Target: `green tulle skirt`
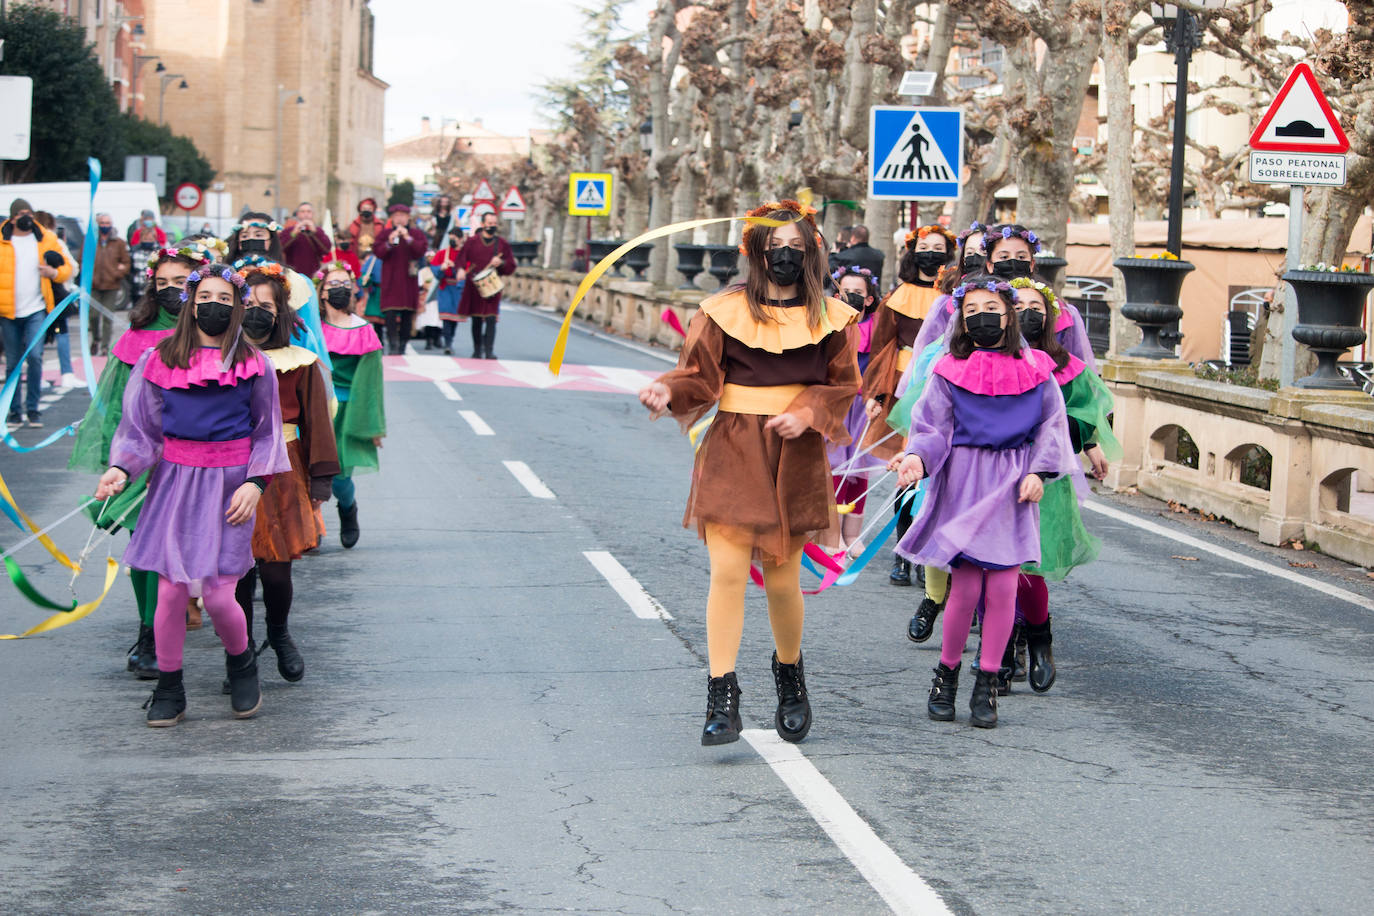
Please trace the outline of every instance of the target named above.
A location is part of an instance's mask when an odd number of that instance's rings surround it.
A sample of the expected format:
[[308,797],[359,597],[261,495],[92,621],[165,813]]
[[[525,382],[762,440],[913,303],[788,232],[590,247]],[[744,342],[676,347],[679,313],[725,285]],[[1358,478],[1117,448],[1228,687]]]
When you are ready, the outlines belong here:
[[1029,564],[1022,567],[1024,572],[1041,576],[1050,581],[1063,580],[1073,568],[1092,562],[1100,554],[1101,542],[1084,527],[1073,479],[1069,477],[1059,477],[1046,482],[1040,506],[1040,521],[1041,561],[1037,564]]
[[1108,461],[1119,461],[1123,455],[1123,448],[1113,432],[1109,416],[1114,408],[1114,397],[1099,376],[1090,369],[1085,368],[1081,373],[1060,389],[1065,399],[1066,412],[1071,420],[1077,423],[1085,446],[1095,443],[1101,447]]
[[334,384],[341,390],[347,387],[348,399],[340,401],[334,419],[334,427],[342,476],[352,476],[354,472],[371,472],[379,469],[378,447],[373,440],[386,435],[381,351],[374,351],[359,357],[335,356]]

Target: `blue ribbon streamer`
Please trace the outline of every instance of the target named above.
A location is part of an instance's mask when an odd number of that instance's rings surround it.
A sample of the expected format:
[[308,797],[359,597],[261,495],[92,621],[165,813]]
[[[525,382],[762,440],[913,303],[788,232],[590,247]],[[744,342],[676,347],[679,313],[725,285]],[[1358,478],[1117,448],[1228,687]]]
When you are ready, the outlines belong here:
[[[865,549],[845,570],[834,582],[833,586],[846,586],[852,584],[863,570],[878,554],[883,552],[888,539],[895,531],[899,512],[894,512],[890,520],[883,526]],[[810,558],[803,554],[802,565],[823,580],[826,572],[815,564]],[[924,487],[919,487],[910,491],[902,497],[901,504],[913,503],[919,495],[924,500]],[[921,508],[918,502],[913,505],[913,513]]]

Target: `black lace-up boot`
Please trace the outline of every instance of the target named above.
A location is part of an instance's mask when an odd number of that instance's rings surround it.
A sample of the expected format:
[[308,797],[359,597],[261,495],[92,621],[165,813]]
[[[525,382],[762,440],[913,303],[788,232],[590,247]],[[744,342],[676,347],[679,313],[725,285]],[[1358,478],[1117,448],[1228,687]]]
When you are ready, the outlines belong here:
[[1051,622],[1048,617],[1045,623],[1037,626],[1028,624],[1025,629],[1029,655],[1028,678],[1032,690],[1041,693],[1048,691],[1054,683],[1057,674],[1052,650]]
[[775,716],[775,727],[782,740],[794,743],[802,741],[807,735],[812,724],[812,715],[804,678],[803,661],[800,653],[795,664],[784,664],[779,662],[776,651],[772,657],[772,667],[778,699],[778,704]]
[[729,672],[721,677],[708,679],[708,701],[707,716],[701,739],[703,746],[712,746],[739,741],[742,724],[739,707],[740,690],[735,672]]
[[922,643],[928,640],[933,633],[935,622],[944,605],[936,602],[927,595],[922,600],[915,615],[911,619],[908,629],[908,638],[913,642]]

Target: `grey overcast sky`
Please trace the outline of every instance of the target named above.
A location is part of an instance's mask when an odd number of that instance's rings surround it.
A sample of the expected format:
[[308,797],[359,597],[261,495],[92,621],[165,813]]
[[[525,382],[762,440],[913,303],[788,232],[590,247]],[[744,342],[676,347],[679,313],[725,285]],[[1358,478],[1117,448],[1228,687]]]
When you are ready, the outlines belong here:
[[[545,126],[537,112],[534,93],[543,80],[570,75],[576,62],[573,44],[579,40],[582,19],[578,3],[571,0],[371,0],[375,17],[374,72],[391,86],[386,95],[385,136],[388,141],[418,133],[420,117],[428,115],[437,129],[441,118],[482,119],[485,126],[509,135],[522,135],[528,128]],[[625,24],[637,31],[646,25],[654,0],[629,0],[623,14]]]

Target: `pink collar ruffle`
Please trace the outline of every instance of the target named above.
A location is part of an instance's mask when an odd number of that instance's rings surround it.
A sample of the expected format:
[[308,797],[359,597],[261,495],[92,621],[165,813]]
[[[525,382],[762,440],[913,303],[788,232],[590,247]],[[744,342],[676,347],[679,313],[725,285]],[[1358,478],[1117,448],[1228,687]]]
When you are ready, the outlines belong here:
[[348,356],[355,355],[360,356],[381,349],[382,345],[371,323],[367,323],[351,328],[343,328],[326,323],[322,323],[324,341],[327,351],[332,354]]
[[117,340],[110,352],[116,358],[130,366],[135,365],[143,352],[174,333],[174,328],[160,330],[148,329],[129,329]]
[[872,335],[875,322],[873,314],[856,324],[859,334],[859,340],[856,348],[858,352],[870,353]]
[[1054,333],[1060,333],[1074,326],[1074,318],[1072,313],[1065,307],[1061,306],[1054,328]]
[[1021,394],[1034,388],[1052,377],[1054,361],[1042,351],[1027,348],[1022,350],[1020,359],[998,351],[976,350],[966,359],[959,359],[948,353],[937,362],[933,371],[958,387],[975,394],[1000,396]]
[[190,367],[186,369],[168,367],[156,352],[151,355],[144,368],[144,379],[163,389],[184,389],[194,386],[205,386],[212,383],[227,387],[236,385],[239,381],[265,374],[265,360],[259,352],[254,351],[248,360],[232,365],[228,371],[220,371],[222,359],[219,347],[201,347],[192,352]]
[[1068,354],[1068,361],[1063,368],[1055,369],[1053,374],[1056,382],[1061,387],[1068,384],[1081,374],[1086,367],[1086,363],[1072,354]]

